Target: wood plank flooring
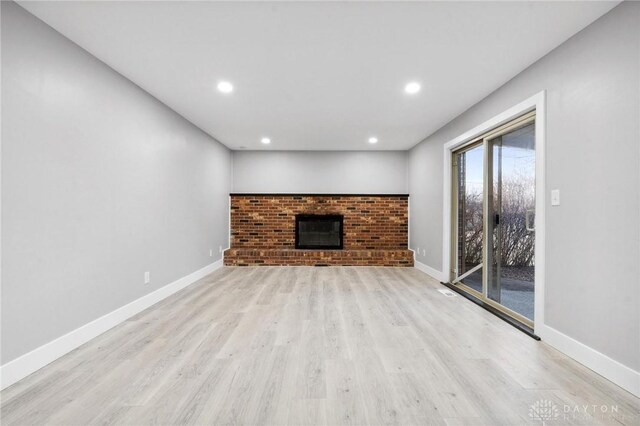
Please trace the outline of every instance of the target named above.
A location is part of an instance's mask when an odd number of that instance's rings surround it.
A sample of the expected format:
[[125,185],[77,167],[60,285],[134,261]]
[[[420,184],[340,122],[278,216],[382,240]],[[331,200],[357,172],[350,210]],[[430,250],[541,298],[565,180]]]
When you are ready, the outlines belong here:
[[[347,267],[260,267],[254,268],[226,267],[109,331],[0,393],[2,425],[97,424],[344,425],[486,425],[559,424],[640,424],[640,400],[545,344],[535,341],[462,297],[447,298],[437,291],[443,286],[413,268]],[[550,403],[548,412],[530,410],[534,404]]]

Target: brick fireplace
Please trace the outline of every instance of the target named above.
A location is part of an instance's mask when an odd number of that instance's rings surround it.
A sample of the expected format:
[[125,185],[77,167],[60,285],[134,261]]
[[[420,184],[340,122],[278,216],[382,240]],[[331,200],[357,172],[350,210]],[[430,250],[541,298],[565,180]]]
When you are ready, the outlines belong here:
[[[366,266],[413,266],[413,254],[408,248],[408,194],[382,195],[312,194],[231,194],[231,246],[224,254],[224,265],[343,265]],[[342,249],[296,249],[296,217],[302,215],[342,216]]]

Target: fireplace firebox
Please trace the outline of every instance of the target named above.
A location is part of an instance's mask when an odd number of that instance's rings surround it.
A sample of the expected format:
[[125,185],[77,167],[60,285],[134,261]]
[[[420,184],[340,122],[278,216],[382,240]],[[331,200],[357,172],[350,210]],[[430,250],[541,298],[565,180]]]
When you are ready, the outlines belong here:
[[343,215],[329,215],[297,214],[296,221],[295,245],[296,249],[343,249]]

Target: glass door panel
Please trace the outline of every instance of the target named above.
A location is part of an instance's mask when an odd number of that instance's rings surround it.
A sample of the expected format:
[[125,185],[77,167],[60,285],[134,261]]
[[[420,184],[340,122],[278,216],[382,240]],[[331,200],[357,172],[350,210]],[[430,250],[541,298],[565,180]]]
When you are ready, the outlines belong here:
[[456,233],[455,255],[456,263],[454,271],[455,278],[453,283],[461,283],[482,294],[483,288],[483,276],[484,214],[483,210],[484,190],[484,145],[480,144],[468,149],[454,153],[455,187],[455,209]]
[[488,145],[489,150],[488,165],[490,180],[488,187],[488,231],[489,247],[487,255],[487,298],[533,322],[534,316],[534,277],[535,263],[534,259],[535,227],[535,143],[534,124],[531,123],[489,140]]
[[534,325],[535,271],[535,112],[531,112],[486,133],[464,147],[452,152],[453,161],[452,189],[452,225],[451,268],[453,279],[451,283],[480,300],[530,327]]

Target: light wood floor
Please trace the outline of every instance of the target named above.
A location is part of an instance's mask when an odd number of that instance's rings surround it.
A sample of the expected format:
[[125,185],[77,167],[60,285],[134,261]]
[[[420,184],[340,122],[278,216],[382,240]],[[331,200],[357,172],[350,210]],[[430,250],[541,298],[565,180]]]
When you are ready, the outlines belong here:
[[[541,342],[537,342],[463,298],[447,298],[437,291],[444,287],[413,268],[298,267],[224,268],[115,328],[2,392],[2,424],[323,424],[334,425],[397,424],[542,425],[541,420],[530,417],[530,407],[538,401],[548,401],[556,407],[558,416],[545,424],[640,424],[640,400]],[[609,413],[601,414],[601,406],[607,406]],[[566,415],[564,405],[572,410]]]

